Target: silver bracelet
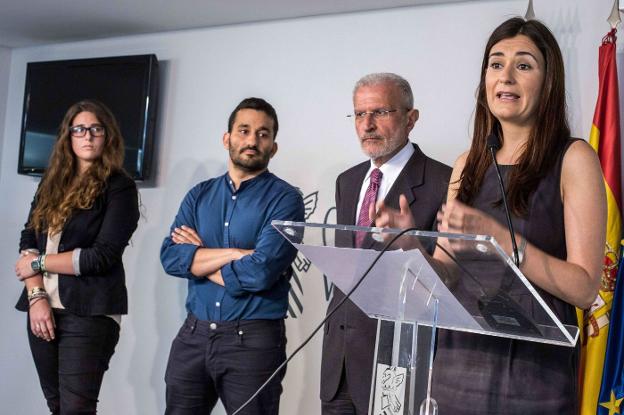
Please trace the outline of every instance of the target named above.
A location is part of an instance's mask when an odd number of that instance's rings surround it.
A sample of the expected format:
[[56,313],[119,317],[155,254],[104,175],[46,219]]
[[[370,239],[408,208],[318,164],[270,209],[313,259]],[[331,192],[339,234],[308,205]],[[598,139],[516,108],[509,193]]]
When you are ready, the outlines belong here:
[[527,245],[527,241],[525,237],[521,235],[521,240],[520,245],[518,249],[518,268],[520,268],[523,263],[525,259],[525,253]]

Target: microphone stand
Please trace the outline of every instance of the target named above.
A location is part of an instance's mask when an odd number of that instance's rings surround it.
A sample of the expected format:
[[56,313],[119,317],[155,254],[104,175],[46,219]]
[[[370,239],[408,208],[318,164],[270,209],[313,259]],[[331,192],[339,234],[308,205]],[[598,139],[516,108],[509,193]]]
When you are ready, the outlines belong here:
[[501,195],[502,199],[508,227],[511,239],[513,254],[513,259],[517,267],[520,267],[518,249],[516,242],[515,234],[506,198],[506,193],[504,183],[496,157],[496,151],[501,148],[500,139],[498,136],[493,133],[487,137],[487,147],[490,152],[497,175],[501,191]]

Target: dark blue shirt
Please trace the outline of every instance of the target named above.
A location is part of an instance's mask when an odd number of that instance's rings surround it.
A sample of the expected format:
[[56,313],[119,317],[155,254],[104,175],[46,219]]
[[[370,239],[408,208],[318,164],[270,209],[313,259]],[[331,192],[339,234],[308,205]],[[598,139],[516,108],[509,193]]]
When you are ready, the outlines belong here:
[[225,288],[203,277],[198,278],[189,271],[196,251],[200,247],[190,244],[175,244],[168,235],[163,242],[160,255],[164,270],[171,275],[188,279],[187,310],[202,320],[221,321],[225,320],[280,319],[286,317],[291,271],[290,265],[296,256],[296,249],[271,226],[272,220],[304,221],[304,207],[301,194],[297,189],[267,171],[241,183],[239,189],[235,190],[228,174],[198,184],[188,192],[181,205],[171,229],[185,225],[196,230],[206,248],[230,248],[253,249],[254,253],[221,267]]

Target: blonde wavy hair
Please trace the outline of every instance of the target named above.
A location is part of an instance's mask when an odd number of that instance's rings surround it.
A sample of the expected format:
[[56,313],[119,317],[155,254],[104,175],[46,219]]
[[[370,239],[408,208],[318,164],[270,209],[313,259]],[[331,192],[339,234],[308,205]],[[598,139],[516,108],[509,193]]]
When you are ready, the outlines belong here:
[[[36,202],[29,221],[29,226],[39,234],[47,229],[50,233],[58,233],[75,209],[90,209],[103,190],[107,179],[112,173],[122,170],[124,154],[124,142],[117,122],[111,111],[103,104],[95,100],[83,100],[71,106],[66,113],[60,126],[58,136],[51,155],[48,166],[36,194]],[[72,149],[70,129],[76,116],[83,112],[89,112],[94,114],[98,120],[105,128],[105,140],[102,155],[81,175],[78,169],[78,161]]]

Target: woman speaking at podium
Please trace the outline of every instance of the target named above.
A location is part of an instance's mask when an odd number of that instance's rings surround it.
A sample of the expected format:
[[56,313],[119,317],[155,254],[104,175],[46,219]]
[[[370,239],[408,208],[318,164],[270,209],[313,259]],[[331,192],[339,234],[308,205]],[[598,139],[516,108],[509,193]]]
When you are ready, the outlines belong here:
[[[508,205],[514,228],[520,269],[564,324],[577,325],[575,307],[588,308],[596,297],[599,287],[606,228],[606,199],[600,164],[594,151],[585,141],[571,138],[566,113],[563,59],[559,46],[550,30],[539,21],[514,18],[503,22],[490,36],[484,54],[477,96],[473,137],[470,150],[459,157],[455,163],[449,187],[447,202],[438,215],[439,231],[445,232],[492,235],[510,257],[514,256],[496,171],[487,141],[499,141],[496,159],[505,178]],[[578,414],[577,382],[580,347],[571,348],[462,332],[441,330],[439,334],[434,366],[432,395],[439,404],[439,414]],[[381,206],[376,221],[377,226],[410,227],[409,211],[402,205],[400,213]],[[440,259],[444,256],[439,248],[433,256]]]

